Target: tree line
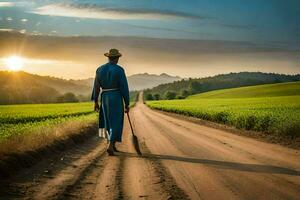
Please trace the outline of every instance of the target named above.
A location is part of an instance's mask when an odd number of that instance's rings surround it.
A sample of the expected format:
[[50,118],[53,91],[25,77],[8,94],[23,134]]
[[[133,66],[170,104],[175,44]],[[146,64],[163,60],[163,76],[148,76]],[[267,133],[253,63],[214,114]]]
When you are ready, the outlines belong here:
[[90,96],[79,95],[75,95],[75,94],[71,92],[67,92],[63,94],[58,93],[55,89],[49,87],[49,88],[45,89],[44,87],[43,89],[37,88],[29,89],[25,92],[24,92],[20,90],[6,89],[0,88],[0,104],[4,105],[7,104],[17,104],[48,103],[56,103],[77,102],[90,101]]
[[[91,95],[77,95],[71,92],[67,92],[63,94],[59,93],[58,91],[53,88],[45,86],[39,86],[37,87],[18,88],[12,87],[0,87],[0,105],[13,104],[24,104],[47,103],[63,103],[80,102],[84,102],[91,101]],[[136,100],[138,92],[136,91],[132,91],[134,92],[130,92],[130,100],[134,102]]]
[[238,73],[233,73],[218,75],[211,77],[192,79],[194,78],[184,79],[172,83],[162,84],[151,89],[144,90],[144,96],[145,100],[162,100],[183,99],[190,95],[206,92],[219,89],[235,88],[236,87],[248,86],[264,84],[279,83],[285,82],[300,81],[300,75],[290,75],[270,73],[254,72],[242,72]]

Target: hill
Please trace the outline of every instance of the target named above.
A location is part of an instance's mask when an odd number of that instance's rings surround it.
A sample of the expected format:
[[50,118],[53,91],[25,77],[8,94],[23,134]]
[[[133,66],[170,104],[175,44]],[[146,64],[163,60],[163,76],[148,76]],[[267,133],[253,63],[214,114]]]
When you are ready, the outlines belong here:
[[47,76],[42,76],[34,74],[32,74],[22,71],[18,72],[0,71],[0,79],[1,87],[10,86],[8,85],[13,85],[21,87],[28,86],[44,86],[51,87],[56,90],[58,91],[56,92],[62,93],[71,92],[78,95],[80,94],[85,95],[90,93],[90,87],[81,84],[77,84],[74,82],[59,78]]
[[270,84],[254,86],[241,87],[237,88],[229,89],[218,90],[202,93],[203,94],[192,95],[186,98],[188,99],[215,98],[241,98],[262,97],[268,97],[289,96],[300,95],[300,82],[288,82],[286,83]]
[[67,93],[73,93],[76,95],[89,95],[90,91],[90,87],[73,83],[67,80],[46,76],[41,76],[20,71],[21,72],[16,72],[0,71],[0,104],[5,104],[28,103],[44,103],[57,102],[58,98]]
[[[79,80],[68,80],[47,76],[42,76],[28,73],[22,71],[18,72],[0,71],[0,104],[33,103],[51,103],[59,101],[64,101],[63,99],[67,97],[75,99],[76,98],[81,101],[89,101],[94,79],[95,78],[91,78]],[[152,87],[164,83],[171,82],[175,80],[179,80],[181,78],[167,75],[167,74],[156,75],[152,74],[137,74],[128,77],[129,86],[131,90],[135,90],[144,89],[148,87]],[[73,97],[69,95],[65,96],[63,95],[67,93],[73,93],[78,97]]]
[[155,94],[160,97],[159,99],[183,98],[193,94],[202,93],[214,90],[233,88],[247,86],[248,86],[277,83],[291,82],[296,81],[300,81],[300,75],[290,75],[269,73],[255,72],[241,72],[237,73],[233,73],[218,75],[210,77],[196,79],[192,79],[176,81],[172,83],[164,84],[158,86],[151,89],[145,90],[144,94],[146,98],[151,95],[154,96]]

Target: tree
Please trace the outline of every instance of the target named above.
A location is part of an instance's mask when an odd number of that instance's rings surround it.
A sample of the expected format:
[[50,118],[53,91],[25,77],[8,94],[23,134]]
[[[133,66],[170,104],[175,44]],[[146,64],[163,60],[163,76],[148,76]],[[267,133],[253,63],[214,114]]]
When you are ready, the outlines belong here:
[[174,98],[179,99],[184,99],[186,97],[180,96],[182,95],[178,95]]
[[160,100],[160,95],[158,94],[154,94],[153,96],[155,100]]
[[167,91],[166,95],[165,96],[166,99],[170,100],[175,99],[176,95],[176,93],[174,92]]
[[146,100],[153,100],[153,97],[151,93],[148,93],[146,96]]
[[57,102],[63,103],[66,102],[79,102],[78,98],[75,96],[76,95],[70,92],[66,93],[65,94],[60,96],[57,98]]
[[202,86],[202,84],[200,82],[196,81],[191,81],[189,84],[189,90],[191,94],[195,94],[201,92]]
[[77,95],[77,99],[81,102],[86,102],[90,101],[90,95],[83,95],[79,94],[81,95]]
[[53,88],[45,86],[34,86],[30,88],[29,87],[26,91],[28,96],[28,98],[27,98],[30,103],[46,103],[55,102],[58,96],[62,95],[59,93]]
[[182,90],[181,95],[181,96],[185,98],[185,97],[189,96],[189,92],[186,90]]

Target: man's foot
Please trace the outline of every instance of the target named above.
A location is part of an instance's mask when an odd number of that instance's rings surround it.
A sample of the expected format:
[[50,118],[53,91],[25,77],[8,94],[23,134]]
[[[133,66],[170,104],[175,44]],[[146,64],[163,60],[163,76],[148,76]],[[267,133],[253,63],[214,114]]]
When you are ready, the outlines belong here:
[[108,148],[107,151],[108,155],[110,156],[114,156],[114,150]]

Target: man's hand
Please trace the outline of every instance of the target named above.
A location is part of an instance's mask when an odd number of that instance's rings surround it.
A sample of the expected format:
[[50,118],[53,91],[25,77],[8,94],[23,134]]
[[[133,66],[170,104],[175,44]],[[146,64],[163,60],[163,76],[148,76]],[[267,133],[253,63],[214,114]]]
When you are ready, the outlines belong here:
[[94,111],[99,112],[100,108],[98,102],[95,102],[94,107]]
[[125,109],[125,113],[129,113],[130,108],[128,107],[130,106],[126,106]]

